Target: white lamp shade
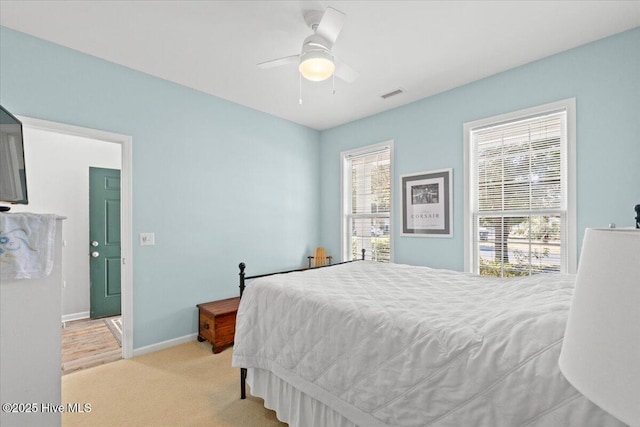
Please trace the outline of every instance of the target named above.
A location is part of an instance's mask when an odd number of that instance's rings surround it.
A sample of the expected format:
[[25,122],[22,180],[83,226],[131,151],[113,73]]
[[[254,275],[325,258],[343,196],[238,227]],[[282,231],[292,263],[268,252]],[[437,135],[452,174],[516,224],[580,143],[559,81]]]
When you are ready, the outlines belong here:
[[640,426],[640,230],[628,229],[586,229],[573,298],[559,362],[560,369],[568,381],[591,401],[620,420],[632,426]]
[[332,75],[335,70],[335,65],[332,56],[327,52],[323,50],[311,50],[301,55],[299,70],[303,77],[311,81],[322,81],[327,79]]

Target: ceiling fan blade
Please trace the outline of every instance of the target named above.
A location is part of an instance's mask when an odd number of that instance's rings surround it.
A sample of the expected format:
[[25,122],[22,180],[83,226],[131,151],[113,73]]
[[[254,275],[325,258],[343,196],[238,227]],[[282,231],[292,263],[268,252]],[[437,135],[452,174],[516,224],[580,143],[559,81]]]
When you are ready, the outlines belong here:
[[343,80],[348,83],[352,83],[354,81],[359,77],[359,73],[338,58],[334,57],[334,62],[336,67],[334,74],[339,78]]
[[[339,11],[328,6],[319,24],[314,33],[327,40],[332,45],[334,44],[343,26],[346,15]],[[332,46],[328,46],[329,49]]]
[[299,54],[295,54],[297,55],[293,55],[285,57],[264,62],[257,64],[258,67],[262,69],[267,69],[285,65],[292,63],[296,63],[299,59]]

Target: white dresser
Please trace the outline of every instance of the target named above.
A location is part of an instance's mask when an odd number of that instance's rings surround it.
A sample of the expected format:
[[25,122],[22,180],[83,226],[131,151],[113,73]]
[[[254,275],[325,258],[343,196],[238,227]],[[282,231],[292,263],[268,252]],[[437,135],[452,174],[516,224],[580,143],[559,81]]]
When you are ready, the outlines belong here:
[[0,401],[3,405],[0,415],[0,426],[61,426],[61,414],[54,409],[61,404],[61,301],[62,279],[61,263],[62,251],[62,217],[55,221],[55,245],[53,270],[48,276],[37,279],[9,280],[0,278]]

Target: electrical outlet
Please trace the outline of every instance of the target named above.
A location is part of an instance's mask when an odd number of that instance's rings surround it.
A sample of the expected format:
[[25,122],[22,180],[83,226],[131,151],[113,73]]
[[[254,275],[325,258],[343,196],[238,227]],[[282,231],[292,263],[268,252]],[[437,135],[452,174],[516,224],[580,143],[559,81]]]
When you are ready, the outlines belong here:
[[140,246],[156,245],[155,244],[155,233],[140,233],[139,238],[139,242]]

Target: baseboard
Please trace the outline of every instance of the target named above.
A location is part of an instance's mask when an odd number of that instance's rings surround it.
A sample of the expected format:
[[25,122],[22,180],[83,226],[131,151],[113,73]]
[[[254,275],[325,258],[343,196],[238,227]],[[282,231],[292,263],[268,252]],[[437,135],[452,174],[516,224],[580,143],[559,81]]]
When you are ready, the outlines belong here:
[[178,345],[190,342],[196,340],[198,333],[193,333],[180,337],[169,340],[146,346],[134,349],[133,352],[133,357],[135,357],[150,353],[172,347]]
[[86,312],[72,313],[73,314],[62,315],[61,321],[64,323],[67,322],[84,319],[88,319],[90,317],[90,313],[91,312],[87,311]]

